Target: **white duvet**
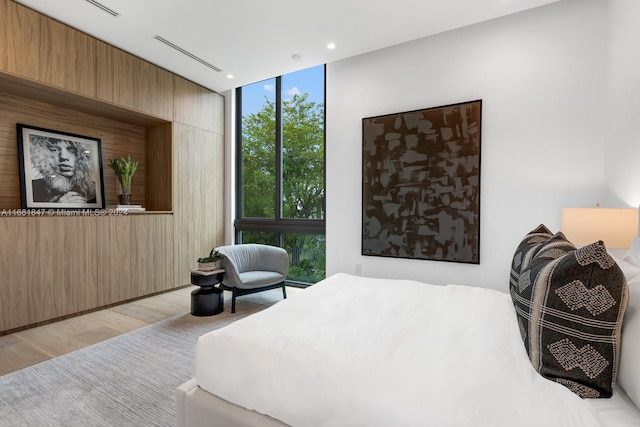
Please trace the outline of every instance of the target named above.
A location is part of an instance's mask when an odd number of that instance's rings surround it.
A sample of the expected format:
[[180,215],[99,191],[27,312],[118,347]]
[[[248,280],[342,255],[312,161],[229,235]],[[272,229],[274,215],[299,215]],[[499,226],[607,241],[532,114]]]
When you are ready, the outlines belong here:
[[416,426],[531,427],[552,426],[600,426],[598,414],[591,405],[562,386],[541,377],[532,367],[521,340],[512,303],[508,294],[487,289],[453,285],[437,286],[412,281],[375,279],[338,274],[294,295],[270,308],[200,337],[197,343],[195,377],[201,388],[240,406],[265,414],[294,426]]

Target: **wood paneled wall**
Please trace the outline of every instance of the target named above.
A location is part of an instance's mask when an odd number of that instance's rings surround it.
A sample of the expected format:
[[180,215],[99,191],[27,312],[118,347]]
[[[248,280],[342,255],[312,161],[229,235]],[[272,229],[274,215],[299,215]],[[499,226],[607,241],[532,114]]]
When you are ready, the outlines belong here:
[[28,318],[29,314],[24,311],[30,306],[28,296],[32,288],[26,285],[26,275],[29,269],[29,259],[27,247],[27,236],[28,222],[23,218],[8,218],[0,218],[0,269],[2,276],[0,294],[0,330],[13,329],[31,323]]
[[40,63],[39,56],[41,36],[40,27],[41,15],[9,0],[0,0],[0,70],[34,80],[38,80]]
[[182,172],[174,176],[173,187],[177,189],[188,189],[188,191],[175,191],[173,200],[175,221],[174,245],[176,281],[185,281],[189,276],[189,268],[197,266],[196,259],[207,255],[211,248],[222,244],[224,240],[222,221],[224,217],[223,202],[223,190],[224,170],[222,161],[224,152],[223,139],[222,135],[179,123],[174,123],[174,139],[173,156],[174,166]]
[[[98,249],[98,296],[97,305],[102,306],[135,298],[175,287],[173,279],[173,252],[165,249],[173,247],[173,216],[159,214],[157,215],[134,215],[100,218],[97,227],[97,238],[101,243]],[[119,248],[118,252],[112,249]]]
[[61,108],[29,99],[0,92],[0,209],[15,209],[21,207],[18,161],[18,148],[16,130],[16,122],[39,127],[93,137],[101,139],[106,205],[117,205],[117,192],[115,175],[108,165],[108,157],[129,156],[140,161],[139,170],[134,176],[132,184],[132,203],[145,204],[146,180],[146,128],[84,113],[74,110]]
[[116,204],[116,180],[107,162],[110,157],[130,155],[141,163],[133,181],[133,203],[143,204],[149,212],[121,217],[98,216],[40,217],[0,217],[0,333],[24,326],[177,287],[189,283],[189,269],[196,265],[196,259],[224,242],[223,173],[224,97],[9,0],[0,0],[0,209],[10,210],[20,208],[20,192],[16,122],[101,139],[106,205]]
[[154,166],[146,169],[146,182],[151,182],[155,184],[146,187],[146,206],[148,210],[165,211],[172,211],[172,123],[166,124],[158,125],[147,128],[146,143],[147,163]]
[[175,272],[177,281],[184,280],[189,274],[189,268],[195,266],[197,258],[207,255],[212,248],[224,244],[224,97],[208,91],[176,75],[174,84],[175,96],[172,161],[175,171],[181,171],[173,177],[173,189],[180,189],[189,187],[189,191],[175,191],[173,197],[173,209],[175,217],[174,249],[176,264]]
[[98,242],[95,238],[86,238],[95,236],[96,217],[79,217],[65,218],[55,217],[21,218],[0,218],[0,265],[2,269],[2,288],[0,294],[0,330],[6,330],[38,322],[46,319],[68,315],[95,307],[97,299],[97,269],[96,259]]
[[96,41],[87,35],[51,19],[41,17],[41,33],[39,43],[39,81],[89,96],[96,96],[96,75],[95,71]]
[[175,121],[181,123],[190,125],[213,133],[224,134],[224,98],[218,94],[207,90],[184,79],[176,76],[174,85],[175,101]]
[[97,42],[96,68],[97,74],[97,98],[141,111],[169,120],[173,120],[173,75],[166,71],[136,57],[102,42]]
[[29,284],[26,288],[28,304],[26,306],[27,321],[34,322],[40,319],[67,315],[94,307],[97,300],[97,240],[89,237],[95,236],[96,228],[96,217],[35,217],[26,219],[28,228],[27,239],[27,268],[23,282]]
[[90,216],[18,218],[14,217],[0,218],[0,267],[3,273],[0,297],[0,331],[11,329],[88,310],[96,307],[119,302],[173,288],[173,252],[165,249],[173,247],[173,216],[165,214],[139,215],[134,214],[126,216]]
[[0,24],[0,70],[90,96],[96,96],[95,50],[97,41],[87,35],[20,5],[8,0],[0,0]]

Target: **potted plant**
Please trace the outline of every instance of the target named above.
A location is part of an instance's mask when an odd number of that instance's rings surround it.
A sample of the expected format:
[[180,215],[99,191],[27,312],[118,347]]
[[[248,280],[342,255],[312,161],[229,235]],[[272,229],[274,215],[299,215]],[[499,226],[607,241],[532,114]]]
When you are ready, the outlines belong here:
[[119,188],[118,195],[118,200],[119,204],[124,205],[130,204],[131,198],[131,186],[132,178],[138,167],[138,161],[133,161],[129,155],[127,159],[122,157],[116,158],[109,158],[109,166],[113,169],[118,181]]
[[213,248],[207,257],[202,257],[197,260],[198,264],[198,269],[204,271],[211,271],[219,269],[221,265],[221,261],[223,257],[223,255]]

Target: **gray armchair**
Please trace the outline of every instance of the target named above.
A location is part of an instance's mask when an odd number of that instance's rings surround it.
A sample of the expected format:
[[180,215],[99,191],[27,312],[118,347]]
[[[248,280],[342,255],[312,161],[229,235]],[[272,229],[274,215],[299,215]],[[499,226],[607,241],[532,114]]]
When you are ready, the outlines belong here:
[[283,292],[283,298],[286,298],[285,279],[288,273],[289,264],[288,255],[285,249],[273,246],[257,244],[241,244],[217,247],[217,251],[223,255],[222,266],[225,270],[221,288],[232,292],[232,313],[235,313],[235,307],[236,297],[281,287]]

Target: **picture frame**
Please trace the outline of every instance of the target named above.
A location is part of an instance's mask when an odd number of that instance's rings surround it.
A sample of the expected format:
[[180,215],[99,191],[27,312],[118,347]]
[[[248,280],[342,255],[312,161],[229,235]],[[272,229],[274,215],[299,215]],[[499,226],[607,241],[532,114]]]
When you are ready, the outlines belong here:
[[22,209],[63,209],[67,210],[88,209],[105,209],[105,203],[101,142],[99,138],[70,133],[17,123],[17,135]]
[[362,168],[362,255],[458,262],[480,264],[480,163],[482,99],[461,103],[366,118],[362,118],[363,161]]

